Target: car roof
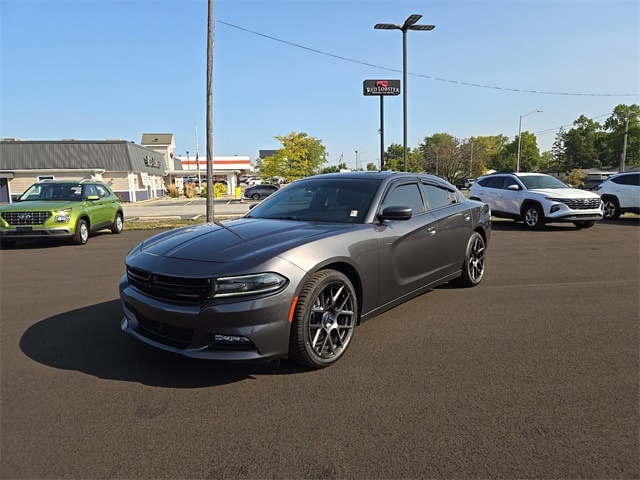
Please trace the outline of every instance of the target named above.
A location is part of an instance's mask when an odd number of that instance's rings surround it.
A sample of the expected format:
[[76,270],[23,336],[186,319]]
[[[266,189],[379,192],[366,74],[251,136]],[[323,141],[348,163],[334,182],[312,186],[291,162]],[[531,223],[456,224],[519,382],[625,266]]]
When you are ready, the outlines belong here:
[[298,181],[317,178],[330,179],[362,179],[364,178],[369,179],[373,178],[383,180],[388,180],[396,178],[425,178],[440,182],[451,183],[442,178],[426,173],[401,172],[393,171],[354,171],[350,172],[326,173],[303,178]]
[[34,183],[37,184],[83,184],[87,183],[102,184],[102,182],[95,180],[90,180],[86,179],[80,180],[70,180],[72,179],[65,180],[43,179]]

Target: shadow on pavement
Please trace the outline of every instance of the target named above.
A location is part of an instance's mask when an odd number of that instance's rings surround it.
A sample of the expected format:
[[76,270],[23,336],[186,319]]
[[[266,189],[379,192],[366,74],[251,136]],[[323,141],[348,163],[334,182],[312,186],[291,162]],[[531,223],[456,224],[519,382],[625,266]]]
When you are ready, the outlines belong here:
[[151,386],[170,388],[199,388],[217,386],[253,378],[257,375],[276,375],[302,373],[307,371],[285,359],[277,365],[273,363],[265,364],[238,364],[191,359],[159,350],[136,340],[121,331],[120,326],[122,312],[119,299],[66,312],[47,318],[31,326],[23,335],[20,341],[20,347],[23,353],[36,362],[55,368],[82,372],[99,378],[139,383]]

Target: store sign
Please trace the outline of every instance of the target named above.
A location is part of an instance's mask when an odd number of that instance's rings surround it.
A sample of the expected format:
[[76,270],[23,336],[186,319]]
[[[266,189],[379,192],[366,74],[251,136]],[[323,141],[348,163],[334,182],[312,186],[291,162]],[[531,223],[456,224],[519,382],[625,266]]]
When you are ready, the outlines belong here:
[[161,168],[162,164],[162,160],[158,159],[148,156],[143,157],[144,163],[147,167],[156,168]]
[[400,80],[364,80],[363,85],[363,93],[365,96],[370,95],[400,95]]

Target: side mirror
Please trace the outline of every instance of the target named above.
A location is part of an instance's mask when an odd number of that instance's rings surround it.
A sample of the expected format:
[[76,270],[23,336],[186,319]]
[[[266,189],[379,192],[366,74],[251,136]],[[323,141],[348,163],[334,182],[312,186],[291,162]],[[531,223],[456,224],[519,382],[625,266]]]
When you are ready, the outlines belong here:
[[377,215],[378,220],[382,221],[385,220],[409,220],[412,216],[412,210],[410,207],[396,206],[390,206],[385,208],[382,212]]
[[515,184],[512,184],[508,186],[508,189],[511,190],[516,191],[520,190],[520,189],[519,185]]
[[90,201],[100,200],[100,196],[95,194],[93,194],[91,195],[87,195],[86,199]]

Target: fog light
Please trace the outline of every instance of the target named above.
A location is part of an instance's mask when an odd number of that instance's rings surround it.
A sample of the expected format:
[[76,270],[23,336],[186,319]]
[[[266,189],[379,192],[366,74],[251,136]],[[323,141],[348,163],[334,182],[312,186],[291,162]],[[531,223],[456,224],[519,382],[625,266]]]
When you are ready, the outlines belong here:
[[214,340],[217,341],[221,342],[242,343],[248,343],[251,341],[247,338],[242,336],[228,335],[214,335]]
[[559,210],[560,209],[560,205],[553,205],[550,210],[550,213],[553,213]]

